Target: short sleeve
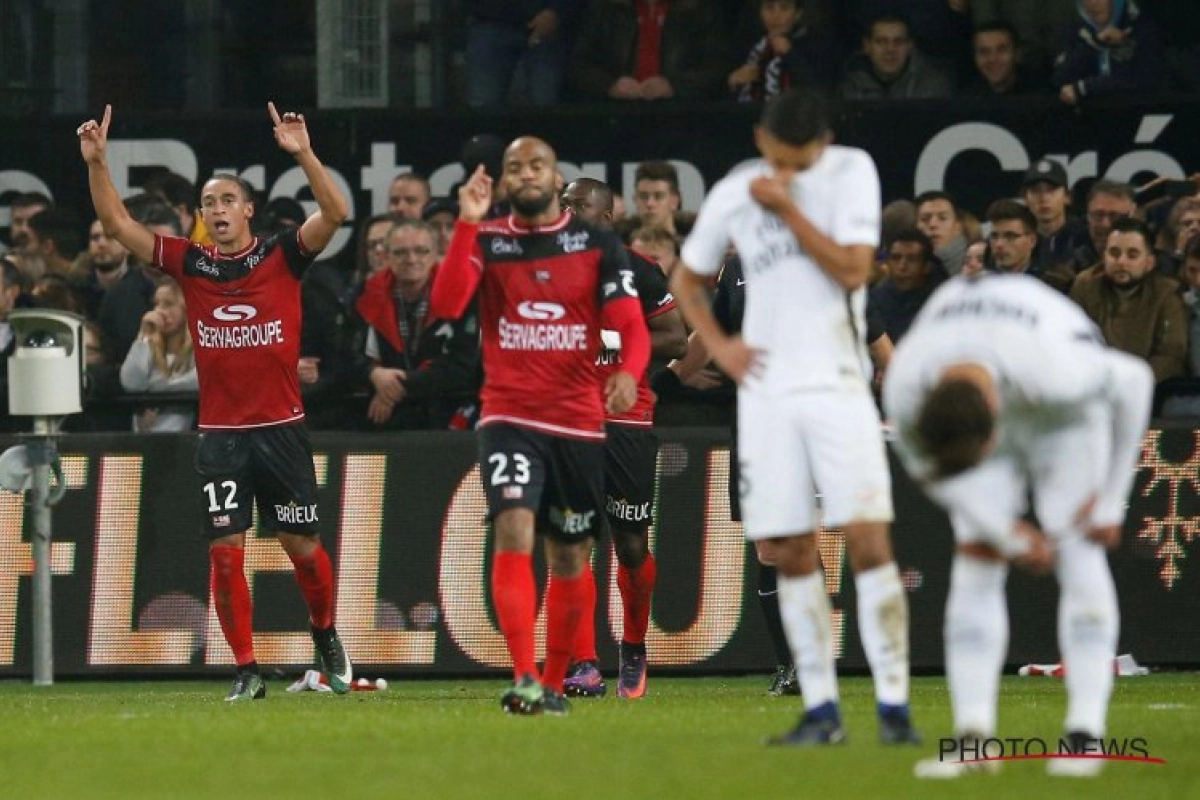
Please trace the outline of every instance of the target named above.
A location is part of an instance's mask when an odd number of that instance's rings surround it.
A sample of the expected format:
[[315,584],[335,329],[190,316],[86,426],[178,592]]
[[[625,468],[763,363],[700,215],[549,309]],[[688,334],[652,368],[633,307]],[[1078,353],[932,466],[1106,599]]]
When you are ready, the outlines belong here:
[[681,250],[681,259],[692,272],[702,275],[714,275],[718,273],[724,261],[730,239],[727,227],[735,191],[742,183],[733,184],[728,178],[717,184],[702,205],[691,231]]
[[881,218],[881,193],[879,177],[873,161],[864,151],[850,148],[847,152],[848,157],[835,174],[837,182],[834,218],[830,233],[835,242],[841,245],[866,245],[877,248],[880,240]]
[[633,269],[626,250],[618,237],[610,232],[597,232],[601,249],[599,268],[599,302],[601,306],[611,301],[627,297],[638,298]]
[[[317,254],[310,253],[303,243],[300,226],[286,228],[285,230],[274,235],[275,242],[281,249],[290,272],[298,279],[304,274],[314,261]],[[271,244],[270,239],[267,244]]]
[[187,253],[192,244],[188,239],[179,237],[155,235],[153,265],[178,281],[182,278]]
[[666,277],[656,263],[634,252],[627,253],[634,275],[636,289],[642,306],[643,316],[650,318],[660,315],[676,307],[674,297],[669,288]]

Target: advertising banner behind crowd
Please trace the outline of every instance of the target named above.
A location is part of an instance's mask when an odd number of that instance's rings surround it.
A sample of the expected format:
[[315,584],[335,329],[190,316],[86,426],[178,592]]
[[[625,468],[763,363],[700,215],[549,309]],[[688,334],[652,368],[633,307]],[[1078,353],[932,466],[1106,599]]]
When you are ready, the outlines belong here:
[[[840,105],[835,124],[838,141],[867,149],[878,163],[886,202],[933,189],[947,189],[968,209],[981,217],[992,200],[1017,193],[1023,171],[1035,159],[1047,156],[1063,162],[1073,187],[1099,176],[1140,183],[1158,175],[1177,178],[1200,171],[1200,102],[1094,105],[1081,109],[1067,108],[1053,99],[969,100]],[[349,253],[354,223],[385,209],[388,185],[396,174],[413,170],[430,177],[434,195],[446,195],[463,175],[459,161],[462,145],[473,135],[488,132],[507,140],[524,133],[542,136],[557,149],[567,181],[583,174],[612,184],[631,201],[635,166],[646,159],[671,159],[680,170],[684,209],[695,210],[712,184],[740,161],[755,156],[751,131],[758,109],[746,106],[643,106],[542,109],[505,115],[306,110],[315,148],[352,201],[352,219],[326,251],[327,258]],[[118,187],[125,194],[134,194],[152,170],[165,167],[197,182],[217,171],[238,173],[268,197],[294,197],[314,208],[300,168],[275,146],[265,106],[261,114],[233,112],[210,115],[151,115],[115,108],[108,159]],[[0,129],[0,231],[9,226],[9,201],[15,192],[37,190],[90,216],[86,177],[75,134],[79,118],[22,119]],[[287,98],[275,98],[282,110]]]
[[[322,539],[336,558],[337,625],[355,662],[376,672],[425,675],[500,674],[508,658],[489,603],[490,551],[473,434],[434,433],[378,436],[314,435]],[[60,675],[191,675],[229,672],[232,661],[209,598],[206,544],[199,533],[203,496],[192,466],[194,436],[68,436],[59,443],[69,490],[51,515],[55,670]],[[665,430],[659,457],[660,485],[652,543],[660,565],[647,648],[657,669],[679,672],[769,671],[774,665],[756,598],[758,568],[737,524],[729,520],[727,440],[720,430]],[[1169,665],[1200,664],[1200,569],[1192,563],[1200,547],[1200,508],[1197,501],[1200,440],[1191,428],[1156,429],[1147,436],[1122,547],[1112,557],[1122,608],[1121,648],[1145,663]],[[947,520],[900,474],[895,472],[897,557],[911,605],[913,667],[919,671],[939,670],[942,663],[942,621],[952,546]],[[261,663],[290,670],[304,668],[313,658],[305,611],[287,558],[272,538],[254,537],[248,543],[246,568],[254,599],[255,649]],[[32,641],[30,520],[21,496],[0,491],[0,678],[31,674]],[[1008,586],[1013,627],[1009,663],[1057,661],[1055,582],[1014,573]],[[824,531],[821,546],[842,669],[865,670],[855,617],[853,583],[839,532]],[[599,656],[613,665],[622,617],[608,544],[597,549]]]

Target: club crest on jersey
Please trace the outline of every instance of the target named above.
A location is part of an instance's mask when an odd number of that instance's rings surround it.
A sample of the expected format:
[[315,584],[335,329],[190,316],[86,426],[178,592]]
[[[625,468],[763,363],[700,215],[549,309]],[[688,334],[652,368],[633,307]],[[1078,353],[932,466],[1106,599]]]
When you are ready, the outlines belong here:
[[491,241],[491,250],[494,255],[523,255],[523,250],[519,243],[515,239],[496,238]]
[[213,317],[218,320],[228,322],[247,321],[257,317],[258,310],[253,306],[245,304],[232,304],[215,307],[212,313]]
[[589,231],[581,231],[575,232],[565,231],[557,235],[557,242],[564,253],[573,253],[582,251],[587,248],[589,237]]

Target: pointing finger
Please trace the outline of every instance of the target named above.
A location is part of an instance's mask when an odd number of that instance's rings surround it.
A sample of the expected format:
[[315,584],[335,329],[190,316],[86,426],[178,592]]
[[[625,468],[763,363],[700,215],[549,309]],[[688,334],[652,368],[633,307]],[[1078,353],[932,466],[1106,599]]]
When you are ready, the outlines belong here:
[[273,122],[277,126],[283,123],[280,116],[273,101],[268,101],[268,110]]
[[111,104],[106,104],[100,127],[101,132],[106,136],[110,125],[112,114],[112,108]]

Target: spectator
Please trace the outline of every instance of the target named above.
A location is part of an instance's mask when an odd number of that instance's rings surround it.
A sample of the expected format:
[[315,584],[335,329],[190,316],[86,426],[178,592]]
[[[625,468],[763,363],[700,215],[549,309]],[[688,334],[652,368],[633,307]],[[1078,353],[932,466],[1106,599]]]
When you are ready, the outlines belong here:
[[1200,235],[1191,238],[1184,251],[1179,276],[1184,288],[1183,297],[1188,313],[1188,358],[1189,374],[1200,379]]
[[905,19],[914,45],[930,65],[947,77],[953,87],[971,71],[971,36],[973,24],[967,8],[968,0],[848,0],[839,1],[854,8],[855,34],[861,37],[872,21],[885,14],[900,14]]
[[634,176],[634,200],[636,220],[629,220],[627,231],[637,227],[660,227],[677,236],[685,235],[694,219],[694,215],[680,212],[681,199],[678,171],[670,161],[655,160],[643,162],[636,168]]
[[[1025,173],[1022,184],[1022,198],[1037,220],[1038,245],[1034,257],[1039,272],[1046,274],[1055,267],[1070,261],[1074,250],[1086,241],[1087,235],[1086,225],[1082,219],[1068,216],[1069,197],[1067,172],[1061,164],[1049,159],[1040,159],[1032,164]],[[1056,287],[1065,292],[1069,289],[1069,280],[1063,285],[1053,282]]]
[[10,432],[29,429],[29,424],[18,417],[10,416],[8,399],[8,360],[15,348],[15,338],[9,322],[9,315],[13,309],[29,305],[29,300],[23,293],[26,277],[15,261],[7,256],[0,256],[0,432]]
[[439,262],[445,256],[458,214],[458,204],[453,200],[447,197],[432,198],[426,205],[422,212],[422,220],[428,224],[434,235],[435,245]]
[[989,243],[994,266],[1002,273],[1025,274],[1038,278],[1042,277],[1033,259],[1033,255],[1038,244],[1037,223],[1035,216],[1027,207],[1016,201],[1004,199],[994,202],[988,209],[987,219],[991,224]]
[[949,275],[956,275],[961,270],[964,256],[968,243],[958,207],[950,195],[939,191],[930,191],[919,195],[915,201],[917,211],[916,227],[933,241],[936,255]]
[[879,315],[885,331],[893,344],[900,341],[931,294],[948,276],[944,268],[934,255],[932,241],[917,229],[911,229],[894,235],[888,247],[888,276],[870,289],[869,303],[873,312]]
[[[130,349],[122,364],[120,378],[123,390],[133,393],[153,392],[198,392],[199,388],[192,341],[187,321],[184,295],[177,282],[165,278],[155,290],[153,308],[142,317],[139,337]],[[136,412],[133,419],[133,431],[141,433],[156,432],[178,432],[191,430],[195,422],[195,411],[191,405],[168,405],[160,407],[145,407]]]
[[988,254],[986,241],[981,240],[970,243],[965,252],[962,268],[959,275],[966,277],[985,271]]
[[630,234],[630,249],[647,259],[655,262],[664,275],[669,277],[678,262],[679,254],[679,239],[664,227],[651,225],[639,227]]
[[194,204],[197,193],[196,185],[185,177],[163,168],[142,183],[142,189],[147,195],[160,199],[173,209],[179,219],[181,230],[185,232],[189,239],[207,245],[213,245],[212,237],[204,224],[202,217],[196,213]]
[[590,100],[692,100],[720,97],[727,68],[726,37],[715,8],[708,0],[594,0],[572,56],[571,72],[573,85],[582,98]]
[[1077,20],[1074,3],[1061,0],[970,0],[970,11],[976,28],[1000,19],[1012,26],[1017,33],[1020,44],[1019,63],[1032,82],[1039,85],[1044,82],[1048,87],[1053,61],[1061,47],[1063,38],[1070,25]]
[[398,218],[419,220],[423,209],[430,199],[430,188],[426,178],[413,172],[407,172],[396,176],[392,181],[389,187],[388,200],[388,212]]
[[[152,306],[156,283],[147,273],[148,265],[139,264],[130,256],[130,268],[106,290],[101,300],[96,318],[116,362],[123,363],[134,341],[140,334],[141,321]],[[182,224],[176,211],[159,199],[143,194],[127,199],[124,204],[133,218],[157,234],[176,236],[183,236]]]
[[1027,68],[1020,60],[1021,42],[1016,30],[1009,22],[998,20],[980,24],[973,34],[973,58],[976,72],[963,89],[963,94],[986,96],[1011,96],[1049,92],[1049,84],[1031,77]]
[[913,44],[907,19],[899,14],[887,12],[878,15],[871,21],[863,40],[863,52],[852,57],[847,64],[840,87],[840,97],[850,100],[913,99],[948,97],[951,93],[951,81],[929,63]]
[[1166,77],[1165,44],[1161,32],[1153,21],[1141,14],[1133,0],[1079,0],[1078,5],[1080,19],[1066,47],[1056,58],[1053,83],[1063,104],[1075,105],[1088,98],[1119,94],[1149,93],[1160,89]]
[[1077,247],[1072,256],[1070,265],[1075,275],[1096,265],[1101,261],[1108,234],[1116,220],[1131,216],[1136,210],[1135,192],[1129,184],[1101,179],[1093,184],[1088,193],[1086,219],[1088,231],[1088,238]]
[[[47,208],[29,217],[23,252],[33,256],[43,265],[43,271],[65,276],[72,273],[75,261],[83,249],[83,227],[77,215],[71,211],[59,208]],[[31,274],[26,264],[27,273],[36,279],[40,274]]]
[[85,371],[83,409],[81,414],[68,416],[63,422],[63,429],[70,432],[115,432],[130,431],[129,412],[111,401],[122,393],[119,376],[120,366],[112,361],[111,354],[103,338],[103,333],[97,324],[89,320],[83,324],[84,367]]
[[1184,259],[1184,254],[1189,242],[1200,239],[1200,197],[1191,196],[1181,198],[1173,205],[1165,223],[1159,233],[1157,247],[1159,253],[1157,270],[1172,277],[1179,276]]
[[82,283],[85,311],[85,316],[91,320],[97,319],[102,301],[104,296],[111,287],[121,280],[130,268],[128,251],[116,240],[110,237],[104,231],[99,219],[93,221],[89,229],[87,256],[85,260],[86,270]]
[[387,233],[387,267],[368,279],[356,308],[367,326],[364,343],[358,354],[364,357],[360,371],[373,390],[367,417],[373,425],[396,429],[447,429],[463,407],[472,406],[479,355],[478,318],[473,310],[454,320],[441,320],[429,316],[429,296],[434,268],[438,262],[432,230],[423,221],[401,220]]
[[[53,201],[47,196],[40,192],[24,192],[14,196],[10,203],[11,218],[8,241],[13,254],[23,257],[27,246],[30,232],[29,221],[34,215],[42,211],[53,207]],[[23,263],[15,262],[20,266],[24,267]]]
[[[78,293],[65,276],[59,273],[47,272],[35,280],[30,293],[35,305],[40,308],[55,309],[77,314],[83,316],[83,303]],[[0,398],[0,401],[6,401],[6,398]]]
[[1070,292],[1070,297],[1077,302],[1098,326],[1110,346],[1145,359],[1153,370],[1156,384],[1183,374],[1188,347],[1188,327],[1187,314],[1177,281],[1154,271],[1154,253],[1151,234],[1143,222],[1133,218],[1121,218],[1113,222],[1105,244],[1102,265],[1079,275]]
[[823,89],[831,87],[833,82],[831,46],[822,35],[803,21],[804,0],[760,0],[761,36],[752,46],[744,64],[730,74],[727,81],[738,102],[758,102],[775,96],[790,86],[806,85]]
[[568,48],[566,17],[576,4],[566,0],[469,0],[466,4],[467,21],[465,54],[467,87],[467,104],[473,108],[507,106],[511,90],[519,87],[519,98],[529,104],[543,106],[558,102],[563,82]]

